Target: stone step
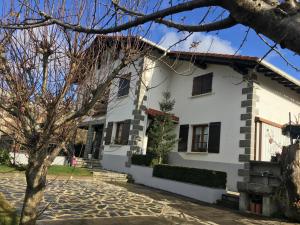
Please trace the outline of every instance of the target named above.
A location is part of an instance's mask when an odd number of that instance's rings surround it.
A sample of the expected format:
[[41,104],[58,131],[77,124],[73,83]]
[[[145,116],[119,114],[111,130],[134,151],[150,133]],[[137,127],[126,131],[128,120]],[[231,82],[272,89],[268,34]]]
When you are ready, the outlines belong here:
[[99,159],[90,159],[78,158],[77,163],[77,167],[88,168],[92,167],[93,168],[100,168],[102,167],[101,163]]
[[90,169],[92,170],[94,179],[100,180],[101,181],[118,182],[127,182],[127,174],[119,173],[108,171],[101,169]]

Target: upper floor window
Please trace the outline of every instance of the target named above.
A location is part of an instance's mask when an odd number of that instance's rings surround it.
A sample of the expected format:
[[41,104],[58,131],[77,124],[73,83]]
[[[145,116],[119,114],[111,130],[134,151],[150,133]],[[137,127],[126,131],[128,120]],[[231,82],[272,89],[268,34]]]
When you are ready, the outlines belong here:
[[208,126],[207,124],[205,125],[199,125],[193,126],[193,130],[192,145],[192,152],[207,152],[208,142],[208,134],[209,136],[208,130]]
[[118,93],[118,97],[125,96],[129,94],[130,84],[130,80],[131,74],[129,74],[131,73],[127,74],[120,78],[119,82]]
[[208,93],[212,92],[212,83],[213,73],[209,73],[209,74],[202,75],[200,76],[194,77],[193,81],[193,85],[192,96]]

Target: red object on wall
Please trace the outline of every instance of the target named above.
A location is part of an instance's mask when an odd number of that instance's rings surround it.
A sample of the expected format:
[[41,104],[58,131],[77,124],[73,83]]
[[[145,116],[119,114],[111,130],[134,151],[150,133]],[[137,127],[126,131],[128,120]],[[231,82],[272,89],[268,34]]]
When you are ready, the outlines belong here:
[[[148,115],[153,117],[165,114],[164,112],[150,108],[146,110],[146,114],[148,114]],[[173,115],[171,115],[173,120],[176,122],[179,122],[179,118],[177,116]]]
[[260,214],[262,214],[262,204],[258,203],[256,203],[255,206],[255,213]]

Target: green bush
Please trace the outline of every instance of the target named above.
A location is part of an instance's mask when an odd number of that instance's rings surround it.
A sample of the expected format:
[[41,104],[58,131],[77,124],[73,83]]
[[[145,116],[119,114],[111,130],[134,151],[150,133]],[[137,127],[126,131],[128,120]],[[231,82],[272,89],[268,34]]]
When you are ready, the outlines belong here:
[[151,167],[157,164],[158,164],[158,160],[157,155],[151,152],[147,152],[147,154],[146,155],[134,154],[132,155],[131,160],[132,164],[136,165],[147,166],[151,166]]
[[177,181],[190,183],[208,187],[225,189],[226,187],[226,180],[227,174],[224,172],[210,170],[193,168],[182,167],[166,165],[156,165],[153,170],[153,176],[156,177],[168,179]]
[[0,164],[3,165],[10,165],[11,161],[9,160],[11,159],[9,153],[9,151],[5,149],[0,149]]

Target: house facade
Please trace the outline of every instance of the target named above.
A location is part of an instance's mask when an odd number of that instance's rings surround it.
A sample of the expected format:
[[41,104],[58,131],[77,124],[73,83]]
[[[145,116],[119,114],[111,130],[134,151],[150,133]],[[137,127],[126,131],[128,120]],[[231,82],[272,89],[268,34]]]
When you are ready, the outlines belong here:
[[169,155],[169,164],[173,165],[223,171],[227,173],[227,190],[238,191],[238,184],[248,179],[249,160],[270,161],[272,156],[281,151],[282,146],[289,144],[289,139],[281,134],[281,127],[289,121],[289,112],[293,123],[298,120],[300,111],[300,81],[287,74],[266,62],[255,57],[168,51],[140,37],[140,41],[152,46],[151,53],[144,56],[133,66],[127,68],[124,72],[126,76],[117,80],[111,85],[108,104],[102,114],[86,118],[81,127],[87,129],[87,139],[84,154],[85,159],[90,154],[95,158],[100,160],[104,169],[128,173],[131,163],[131,154],[145,154],[147,150],[147,130],[151,121],[160,111],[159,105],[164,91],[169,91],[176,102],[173,111],[174,117],[177,118],[176,133],[179,141]]

